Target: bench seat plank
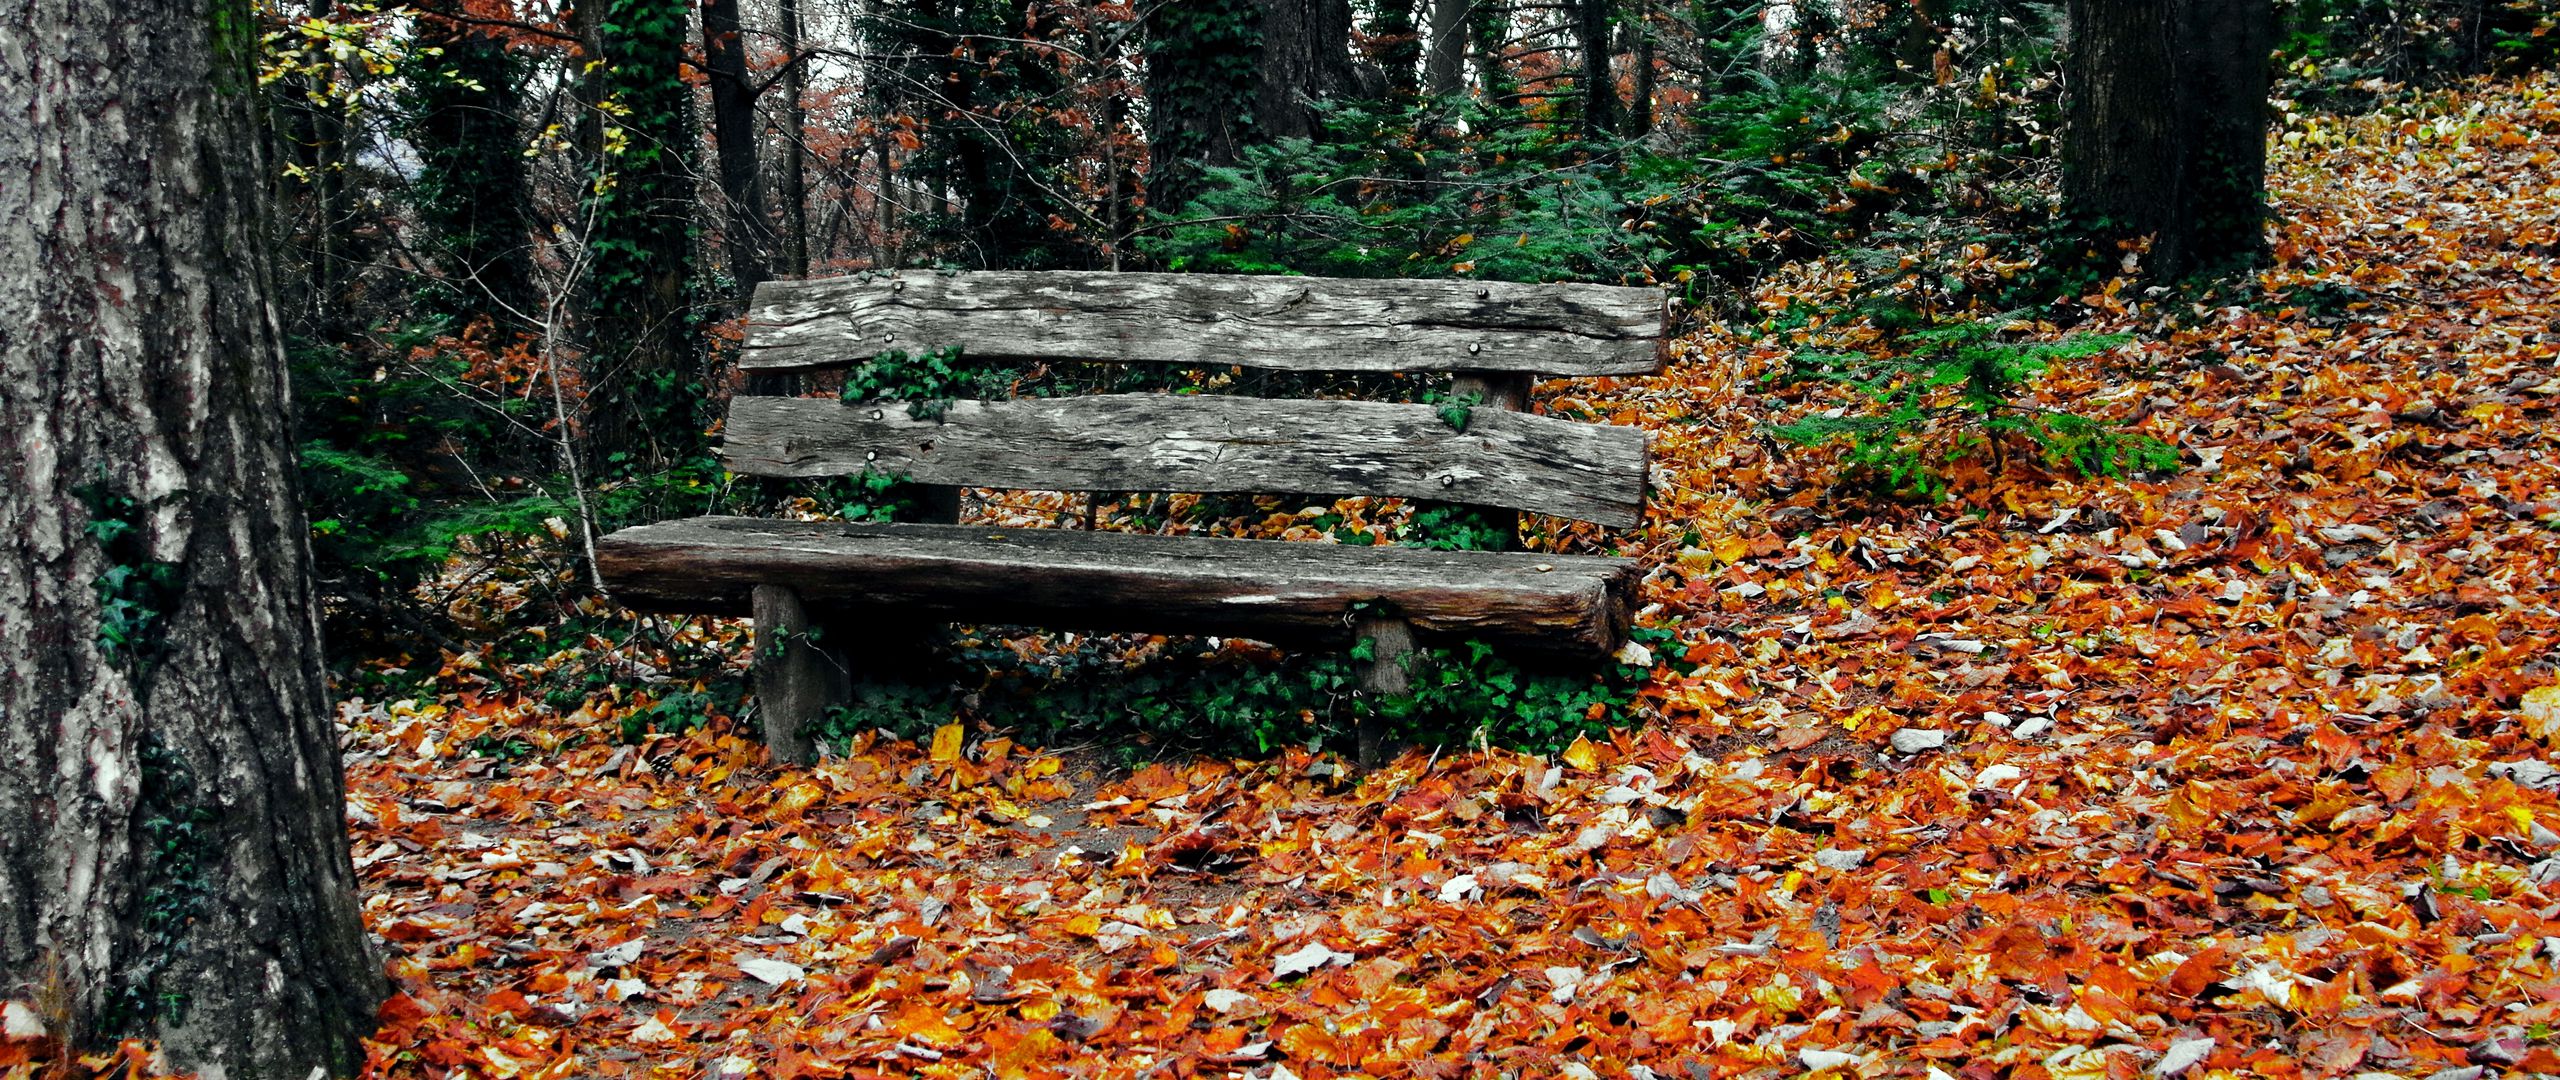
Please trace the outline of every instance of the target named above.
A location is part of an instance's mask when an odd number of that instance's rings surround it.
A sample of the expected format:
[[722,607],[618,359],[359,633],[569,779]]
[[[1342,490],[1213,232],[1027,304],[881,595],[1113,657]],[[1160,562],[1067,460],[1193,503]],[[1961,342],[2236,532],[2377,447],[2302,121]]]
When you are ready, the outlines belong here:
[[747,371],[799,370],[852,364],[894,348],[913,352],[956,343],[971,357],[1001,360],[1142,362],[1323,372],[1504,371],[1570,376],[1653,373],[1661,368],[1667,336],[1667,296],[1660,289],[1606,285],[1057,271],[915,271],[765,283],[758,288],[739,364]]
[[1614,652],[1625,640],[1638,568],[1632,559],[1345,546],[1332,544],[935,525],[888,525],[703,517],[623,529],[598,541],[597,564],[615,600],[639,610],[747,615],[757,584],[786,584],[812,605],[853,606],[856,618],[1027,624],[1094,631],[1229,634],[1284,643],[1345,643],[1354,604],[1377,601],[1427,635],[1479,639],[1503,649],[1596,658]]
[[781,477],[846,475],[869,470],[925,483],[1036,490],[1393,495],[1552,514],[1624,529],[1641,523],[1647,471],[1644,435],[1639,430],[1475,407],[1462,434],[1427,404],[1273,399],[1202,395],[1120,394],[1046,399],[953,402],[939,420],[912,419],[904,403],[850,404],[828,399],[741,396],[732,400],[720,456],[733,473]]

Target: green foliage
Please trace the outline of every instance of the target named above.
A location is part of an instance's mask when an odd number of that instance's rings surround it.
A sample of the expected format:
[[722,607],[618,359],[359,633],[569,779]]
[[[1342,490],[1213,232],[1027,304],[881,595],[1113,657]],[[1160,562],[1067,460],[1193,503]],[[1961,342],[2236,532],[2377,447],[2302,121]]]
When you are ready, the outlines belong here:
[[623,713],[620,718],[621,734],[625,741],[636,742],[651,734],[681,734],[700,728],[715,711],[734,715],[743,705],[742,687],[732,682],[709,682],[704,689],[672,689],[645,707]]
[[1474,393],[1445,394],[1435,390],[1424,394],[1422,399],[1424,403],[1436,405],[1435,414],[1457,433],[1464,434],[1471,423],[1473,409],[1482,402],[1482,395]]
[[1771,427],[1773,435],[1799,445],[1844,444],[1846,470],[1889,492],[1933,499],[1945,492],[1944,465],[1988,450],[1999,463],[2006,440],[2021,437],[2049,462],[2070,467],[2084,476],[2115,476],[2175,468],[2175,451],[2149,436],[2119,432],[2080,415],[2028,405],[2017,400],[2027,383],[2055,363],[2091,358],[2129,342],[2129,335],[2070,335],[2058,340],[2006,339],[2028,321],[2024,312],[1951,321],[1893,334],[1874,353],[1798,351],[1789,370],[1772,378],[1799,383],[1835,383],[1857,390],[1870,404],[1865,413],[1818,415]]
[[1517,517],[1513,511],[1424,500],[1413,500],[1411,513],[1396,541],[1400,545],[1447,551],[1498,551],[1513,548],[1517,537]]
[[[1465,741],[1545,753],[1561,749],[1583,735],[1597,735],[1629,721],[1627,709],[1634,691],[1645,682],[1650,668],[1613,660],[1597,673],[1527,666],[1503,658],[1482,642],[1470,641],[1457,646],[1424,648],[1411,656],[1408,668],[1413,692],[1406,698],[1362,698],[1358,705],[1385,721],[1393,738],[1428,745],[1445,742],[1450,735],[1463,733]],[[1648,650],[1669,643],[1672,631],[1637,627],[1630,640]]]
[[973,368],[963,362],[961,346],[942,346],[912,357],[903,350],[888,350],[854,367],[846,374],[840,396],[843,402],[905,401],[910,418],[937,421],[945,415],[953,399],[978,394],[994,374],[993,370]]
[[[841,741],[873,728],[916,739],[962,716],[1043,742],[1106,737],[1133,760],[1178,752],[1261,753],[1286,745],[1350,746],[1362,718],[1378,717],[1396,738],[1425,745],[1485,742],[1535,751],[1554,750],[1583,735],[1630,722],[1629,706],[1648,669],[1622,663],[1605,664],[1602,670],[1524,664],[1500,656],[1479,642],[1417,650],[1412,661],[1414,694],[1408,699],[1378,700],[1357,692],[1365,645],[1345,654],[1291,654],[1280,658],[1235,652],[1177,652],[1128,668],[1086,650],[1026,660],[1011,649],[967,640],[949,650],[949,668],[899,681],[874,682],[858,687],[856,704],[837,710],[812,730],[815,737]],[[1639,629],[1636,641],[1658,644],[1669,632]],[[955,672],[969,672],[982,683],[956,686]]]
[[903,476],[866,470],[858,474],[842,478],[830,489],[840,500],[838,514],[843,520],[855,522],[889,522],[914,519],[922,507],[917,486]]
[[145,731],[136,750],[139,791],[132,817],[132,845],[141,866],[131,887],[141,907],[132,938],[119,942],[100,1025],[109,1034],[138,1034],[182,1023],[189,999],[186,989],[163,979],[173,962],[189,950],[189,929],[212,898],[204,874],[208,858],[216,856],[218,817],[186,758],[157,733]]
[[1543,127],[1499,123],[1471,105],[1457,108],[1481,133],[1462,138],[1437,130],[1447,104],[1423,103],[1400,108],[1328,107],[1328,140],[1290,139],[1244,149],[1239,166],[1206,168],[1197,195],[1140,247],[1175,271],[1304,274],[1353,277],[1472,277],[1519,281],[1652,282],[1719,253],[1679,213],[1698,189],[1685,161],[1644,152],[1638,143],[1595,145]]
[[101,608],[94,644],[108,663],[139,673],[159,653],[166,618],[181,599],[180,565],[150,558],[142,520],[144,509],[135,499],[112,490],[102,477],[73,491],[89,512],[85,533],[100,546],[107,565],[90,583]]

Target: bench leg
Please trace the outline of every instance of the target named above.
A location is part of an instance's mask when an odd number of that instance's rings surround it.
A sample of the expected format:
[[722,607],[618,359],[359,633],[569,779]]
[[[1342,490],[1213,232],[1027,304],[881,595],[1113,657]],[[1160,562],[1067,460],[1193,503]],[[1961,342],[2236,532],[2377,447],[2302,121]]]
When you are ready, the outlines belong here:
[[[1361,673],[1361,690],[1373,700],[1408,695],[1412,678],[1404,662],[1416,649],[1411,625],[1404,620],[1388,616],[1363,615],[1354,622],[1355,639],[1370,642],[1372,652]],[[1375,768],[1384,762],[1384,722],[1371,714],[1361,719],[1358,735],[1358,761],[1364,769]]]
[[852,691],[850,672],[841,642],[830,641],[823,630],[813,638],[811,631],[816,625],[793,588],[762,584],[753,590],[752,611],[755,627],[753,681],[765,742],[776,761],[804,764],[814,760],[814,743],[806,729],[823,718],[829,709],[850,702]]

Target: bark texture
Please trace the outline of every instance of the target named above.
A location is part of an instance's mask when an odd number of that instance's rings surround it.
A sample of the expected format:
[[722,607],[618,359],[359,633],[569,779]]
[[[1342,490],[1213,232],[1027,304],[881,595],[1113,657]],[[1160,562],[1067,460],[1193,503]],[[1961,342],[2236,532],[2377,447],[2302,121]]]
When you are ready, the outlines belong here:
[[1169,363],[1305,371],[1505,371],[1577,376],[1658,372],[1667,339],[1666,295],[1657,289],[1598,285],[1053,271],[957,273],[903,271],[891,275],[770,282],[759,291],[739,364],[744,369],[806,369],[853,364],[888,350],[963,345],[968,356],[984,359]]
[[786,60],[781,78],[782,157],[780,175],[783,224],[781,273],[795,277],[807,275],[809,262],[808,227],[806,214],[807,190],[803,142],[807,128],[805,83],[807,63],[803,50],[799,0],[778,0],[777,9],[779,46]]
[[1324,132],[1315,102],[1356,95],[1359,86],[1351,56],[1352,11],[1348,0],[1258,0],[1262,15],[1260,82],[1256,92],[1257,127],[1264,138],[1320,138]]
[[739,13],[739,0],[704,0],[699,11],[706,70],[709,76],[718,182],[723,198],[724,243],[737,296],[742,304],[752,298],[756,286],[769,277],[767,231],[763,216],[757,157],[757,88],[750,79],[745,39]]
[[1619,124],[1617,90],[1611,68],[1614,13],[1608,0],[1572,0],[1571,5],[1575,19],[1577,48],[1581,56],[1582,127],[1586,138],[1616,133]]
[[915,419],[900,402],[845,403],[828,399],[742,396],[733,399],[724,429],[723,464],[741,474],[792,477],[840,476],[870,471],[934,484],[1077,491],[1278,492],[1331,495],[1379,494],[1526,510],[1629,528],[1641,522],[1647,471],[1645,438],[1633,428],[1519,414],[1487,402],[1470,409],[1461,433],[1431,405],[1199,395],[1125,394],[952,403],[939,418]]
[[624,529],[598,541],[598,567],[617,600],[643,610],[746,615],[758,586],[787,585],[813,610],[854,611],[863,621],[886,625],[927,621],[1020,623],[1076,630],[1238,634],[1286,644],[1349,644],[1350,615],[1358,604],[1380,602],[1423,634],[1483,640],[1503,650],[1591,658],[1608,655],[1624,643],[1637,573],[1633,560],[1544,554],[1359,547],[1332,544],[935,525],[878,525],[705,517]]
[[256,20],[247,2],[29,0],[0,13],[0,93],[17,115],[0,129],[0,310],[0,628],[0,996],[38,1000],[56,1032],[90,1044],[129,1034],[160,1041],[177,1068],[232,1080],[352,1072],[384,984],[364,937],[343,830],[341,771],[325,692],[306,530],[287,433],[287,383],[272,294],[264,146],[255,111]]
[[529,191],[521,125],[520,70],[504,42],[457,20],[464,12],[461,0],[428,0],[418,6],[416,33],[421,47],[438,49],[452,76],[421,76],[412,81],[414,118],[406,137],[420,159],[418,214],[431,233],[429,243],[461,311],[482,311],[493,301],[512,317],[516,329],[538,329],[542,299],[535,285]]
[[2265,158],[2271,54],[2277,24],[2270,0],[2071,0],[2068,6],[2071,36],[2066,55],[2066,125],[2063,149],[2063,209],[2077,231],[2100,243],[2151,237],[2144,269],[2161,279],[2255,262],[2265,252]]
[[1426,93],[1438,97],[1451,97],[1463,91],[1468,38],[1467,32],[1471,6],[1468,0],[1429,0],[1428,28],[1424,45],[1425,68],[1423,88]]
[[1146,7],[1145,90],[1149,158],[1146,182],[1148,207],[1165,213],[1179,210],[1197,196],[1205,167],[1235,165],[1241,148],[1255,142],[1256,97],[1259,84],[1257,58],[1262,46],[1262,22],[1257,0],[1170,0]]

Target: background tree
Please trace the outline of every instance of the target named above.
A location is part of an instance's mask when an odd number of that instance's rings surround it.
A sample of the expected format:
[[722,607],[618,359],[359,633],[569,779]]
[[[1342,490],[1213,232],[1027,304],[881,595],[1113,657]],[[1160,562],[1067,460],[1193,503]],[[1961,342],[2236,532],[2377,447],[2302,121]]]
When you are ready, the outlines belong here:
[[176,1067],[262,1080],[352,1071],[385,984],[365,941],[345,837],[341,769],[324,678],[307,530],[285,427],[290,410],[273,290],[268,158],[258,116],[255,13],[248,2],[34,0],[1,15],[0,92],[30,111],[0,133],[0,265],[47,270],[0,274],[0,476],[0,521],[0,786],[0,987],[49,1003],[56,1033],[85,1046],[129,1035],[159,1041]]
[[735,292],[742,304],[768,275],[769,228],[764,218],[758,167],[757,103],[762,87],[751,78],[739,0],[702,0],[700,16],[703,48],[709,83],[718,184],[724,212],[722,233]]
[[1145,88],[1149,104],[1150,162],[1148,192],[1150,207],[1167,213],[1188,204],[1195,194],[1203,169],[1236,164],[1240,148],[1257,139],[1255,105],[1261,81],[1255,59],[1262,49],[1263,23],[1254,0],[1174,0],[1156,7],[1148,14]]
[[661,463],[700,442],[689,386],[698,374],[688,302],[697,181],[689,163],[696,140],[693,93],[683,78],[689,7],[687,0],[592,0],[576,9],[589,54],[601,61],[587,77],[583,139],[595,168],[587,208],[583,317],[588,449],[599,464],[620,453],[629,461]]
[[427,59],[410,78],[406,134],[420,161],[414,200],[432,267],[455,313],[491,312],[502,325],[531,332],[543,303],[534,282],[528,179],[524,153],[522,84],[526,67],[500,35],[468,23],[460,0],[424,0],[415,11],[414,51]]
[[2099,244],[2150,237],[2147,271],[2163,279],[2255,261],[2265,252],[2265,153],[2271,61],[2276,23],[2270,0],[2072,0],[2068,7],[2071,38],[2065,57],[2067,122],[2062,152],[2062,193],[2067,229]]

